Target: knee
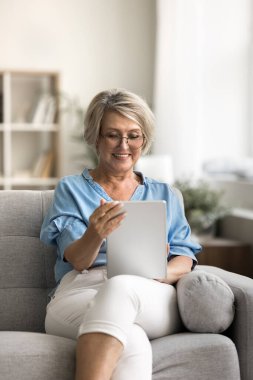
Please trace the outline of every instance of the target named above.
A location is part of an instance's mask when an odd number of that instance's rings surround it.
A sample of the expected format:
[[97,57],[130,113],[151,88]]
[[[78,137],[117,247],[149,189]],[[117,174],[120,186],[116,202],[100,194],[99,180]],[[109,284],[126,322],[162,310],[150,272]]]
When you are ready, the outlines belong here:
[[107,281],[104,286],[104,288],[107,292],[107,290],[112,291],[118,291],[122,294],[128,293],[131,288],[131,283],[130,276],[128,275],[117,275],[107,280]]
[[151,345],[146,333],[143,328],[136,324],[133,324],[130,328],[127,335],[127,342],[124,348],[124,355],[134,355],[139,356],[137,355],[145,356],[148,360],[148,358],[152,359],[152,350]]
[[105,305],[105,308],[112,307],[112,305],[117,305],[117,313],[122,315],[122,313],[127,312],[132,314],[133,310],[135,310],[135,314],[139,311],[140,305],[140,300],[131,280],[132,276],[126,275],[118,275],[106,281],[104,285],[99,291],[97,295],[94,300],[101,305]]

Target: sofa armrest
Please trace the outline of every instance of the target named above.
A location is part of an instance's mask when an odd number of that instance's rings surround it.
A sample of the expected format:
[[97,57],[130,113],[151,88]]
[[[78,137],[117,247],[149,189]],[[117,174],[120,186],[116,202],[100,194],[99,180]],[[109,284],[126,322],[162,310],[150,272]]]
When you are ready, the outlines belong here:
[[235,315],[233,323],[225,333],[232,339],[236,346],[240,363],[241,379],[244,380],[249,380],[253,379],[253,312],[253,279],[218,268],[210,266],[198,265],[195,270],[200,269],[218,276],[222,279],[229,285],[233,292],[235,297]]

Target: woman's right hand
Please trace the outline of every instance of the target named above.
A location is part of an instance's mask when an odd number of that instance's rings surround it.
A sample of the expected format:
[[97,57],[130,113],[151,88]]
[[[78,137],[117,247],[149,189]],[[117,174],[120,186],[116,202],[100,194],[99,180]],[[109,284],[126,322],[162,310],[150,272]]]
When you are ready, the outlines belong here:
[[90,233],[94,234],[97,238],[102,240],[104,239],[119,226],[125,217],[127,212],[121,212],[123,204],[117,201],[107,202],[101,198],[100,205],[93,213],[90,217],[89,221],[89,225],[88,229]]
[[66,260],[71,263],[76,270],[81,271],[90,267],[96,258],[103,240],[114,230],[118,227],[127,213],[122,212],[122,203],[118,202],[107,202],[102,199],[99,206],[90,217],[89,221],[89,225],[83,236],[75,241],[69,246],[66,249],[64,255]]

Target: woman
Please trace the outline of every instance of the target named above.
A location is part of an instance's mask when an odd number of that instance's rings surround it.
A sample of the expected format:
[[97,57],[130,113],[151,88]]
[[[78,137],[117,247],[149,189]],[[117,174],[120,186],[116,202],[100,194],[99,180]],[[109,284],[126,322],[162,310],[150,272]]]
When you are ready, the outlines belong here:
[[[47,333],[73,338],[78,337],[77,348],[76,380],[137,380],[147,380],[152,378],[152,358],[149,340],[177,332],[180,326],[175,289],[172,285],[185,274],[191,271],[196,263],[195,253],[199,252],[201,247],[190,240],[190,229],[176,195],[168,185],[145,177],[132,169],[141,155],[148,151],[152,142],[154,121],[153,114],[145,102],[138,96],[125,90],[112,90],[99,93],[89,105],[86,116],[84,136],[88,144],[95,148],[98,158],[98,166],[91,170],[85,169],[81,175],[68,176],[61,180],[56,188],[53,202],[42,226],[41,239],[47,244],[56,244],[58,253],[55,274],[58,286],[48,306],[45,324]],[[114,277],[108,280],[106,276],[106,237],[124,221],[125,215],[119,212],[122,206],[120,201],[129,200],[150,200],[162,199],[167,201],[168,225],[168,278],[157,281],[136,276],[124,275]]]

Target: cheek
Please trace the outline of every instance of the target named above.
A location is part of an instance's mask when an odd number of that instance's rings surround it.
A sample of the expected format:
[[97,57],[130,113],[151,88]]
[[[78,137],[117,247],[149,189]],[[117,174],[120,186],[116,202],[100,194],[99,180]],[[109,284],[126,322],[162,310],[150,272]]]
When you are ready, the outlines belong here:
[[138,151],[132,154],[133,160],[138,160],[139,159],[141,155],[141,151]]
[[99,139],[96,143],[96,151],[98,156],[104,155],[105,152],[106,154],[106,150],[103,145],[102,141],[99,141]]
[[96,150],[98,157],[103,158],[101,157],[108,158],[111,154],[110,150],[105,147],[102,142],[98,142],[96,145]]

